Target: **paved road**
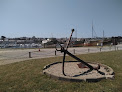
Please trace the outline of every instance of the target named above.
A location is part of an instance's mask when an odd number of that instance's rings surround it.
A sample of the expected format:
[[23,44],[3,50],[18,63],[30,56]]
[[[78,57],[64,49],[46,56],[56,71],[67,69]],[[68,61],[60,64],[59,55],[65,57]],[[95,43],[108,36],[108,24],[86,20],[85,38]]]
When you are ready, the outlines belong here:
[[[17,49],[0,49],[0,65],[3,65],[11,63],[18,62],[25,60],[40,58],[42,58],[55,57],[55,49],[53,48],[51,49],[40,49],[40,51],[37,49],[23,49],[25,50]],[[70,48],[67,50],[73,54],[83,54],[92,53],[96,53],[102,51],[102,52],[105,51],[120,50],[122,50],[122,44],[119,45],[110,47],[102,47],[104,48],[98,47],[82,47],[74,48]],[[63,54],[64,53],[58,52],[56,52],[56,56],[62,56]],[[31,57],[33,58],[29,58],[29,52],[31,52]]]

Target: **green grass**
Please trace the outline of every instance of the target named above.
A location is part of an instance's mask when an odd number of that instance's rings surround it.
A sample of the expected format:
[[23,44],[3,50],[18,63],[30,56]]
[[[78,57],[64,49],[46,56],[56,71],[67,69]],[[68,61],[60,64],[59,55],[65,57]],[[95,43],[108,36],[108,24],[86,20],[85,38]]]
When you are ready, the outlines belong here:
[[[114,51],[110,52],[103,52],[99,53],[89,54],[78,55],[81,59],[86,61],[97,62],[108,65],[109,66],[114,69],[115,75],[115,79],[113,80],[103,80],[99,82],[94,83],[82,82],[68,82],[57,80],[52,79],[42,73],[42,70],[44,66],[48,64],[53,62],[62,61],[62,57],[57,57],[41,59],[30,60],[16,63],[0,66],[0,92],[122,92],[122,51]],[[65,58],[68,60],[74,60],[70,57]]]

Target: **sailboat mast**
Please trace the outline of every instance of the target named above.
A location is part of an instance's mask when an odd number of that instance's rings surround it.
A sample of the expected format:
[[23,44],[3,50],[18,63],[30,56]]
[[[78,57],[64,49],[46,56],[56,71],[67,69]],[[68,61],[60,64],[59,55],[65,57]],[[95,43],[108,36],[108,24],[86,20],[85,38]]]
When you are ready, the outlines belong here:
[[94,38],[93,35],[93,20],[92,23],[92,38]]
[[103,40],[104,38],[104,29],[103,31]]

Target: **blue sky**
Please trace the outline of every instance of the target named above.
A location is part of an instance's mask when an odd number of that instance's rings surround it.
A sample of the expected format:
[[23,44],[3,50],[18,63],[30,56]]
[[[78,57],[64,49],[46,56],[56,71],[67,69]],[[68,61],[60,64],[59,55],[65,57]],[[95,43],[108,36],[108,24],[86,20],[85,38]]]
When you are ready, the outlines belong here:
[[22,36],[30,37],[34,36],[39,37],[60,37],[58,38],[65,37],[69,37],[72,28],[73,28],[78,31],[76,31],[73,36],[75,37],[76,36],[81,38],[84,37],[92,37],[92,22],[93,20],[94,29],[98,37],[102,37],[102,36],[103,29],[106,37],[117,36],[122,36],[122,0],[0,0],[0,36],[5,35],[3,36],[10,37],[24,37]]

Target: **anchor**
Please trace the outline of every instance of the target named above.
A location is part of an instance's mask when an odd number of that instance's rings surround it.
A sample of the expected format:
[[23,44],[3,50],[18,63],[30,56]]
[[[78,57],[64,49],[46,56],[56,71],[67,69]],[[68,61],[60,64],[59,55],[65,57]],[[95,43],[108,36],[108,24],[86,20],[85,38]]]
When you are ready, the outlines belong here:
[[99,71],[98,72],[99,73],[103,75],[106,75],[102,72],[98,70],[100,69],[100,65],[99,63],[97,67],[94,67],[86,62],[82,60],[68,51],[68,48],[70,44],[73,33],[75,31],[73,28],[71,31],[71,34],[67,43],[66,48],[63,46],[57,41],[57,45],[58,43],[61,49],[59,50],[58,50],[56,46],[55,50],[56,48],[56,51],[60,51],[62,54],[63,52],[63,59],[62,68],[62,72],[64,76],[68,76],[65,74],[64,68],[65,60],[66,54],[67,54],[73,58],[80,62],[81,63],[77,64],[79,68],[88,68],[90,69],[86,72],[89,72],[93,70]]

